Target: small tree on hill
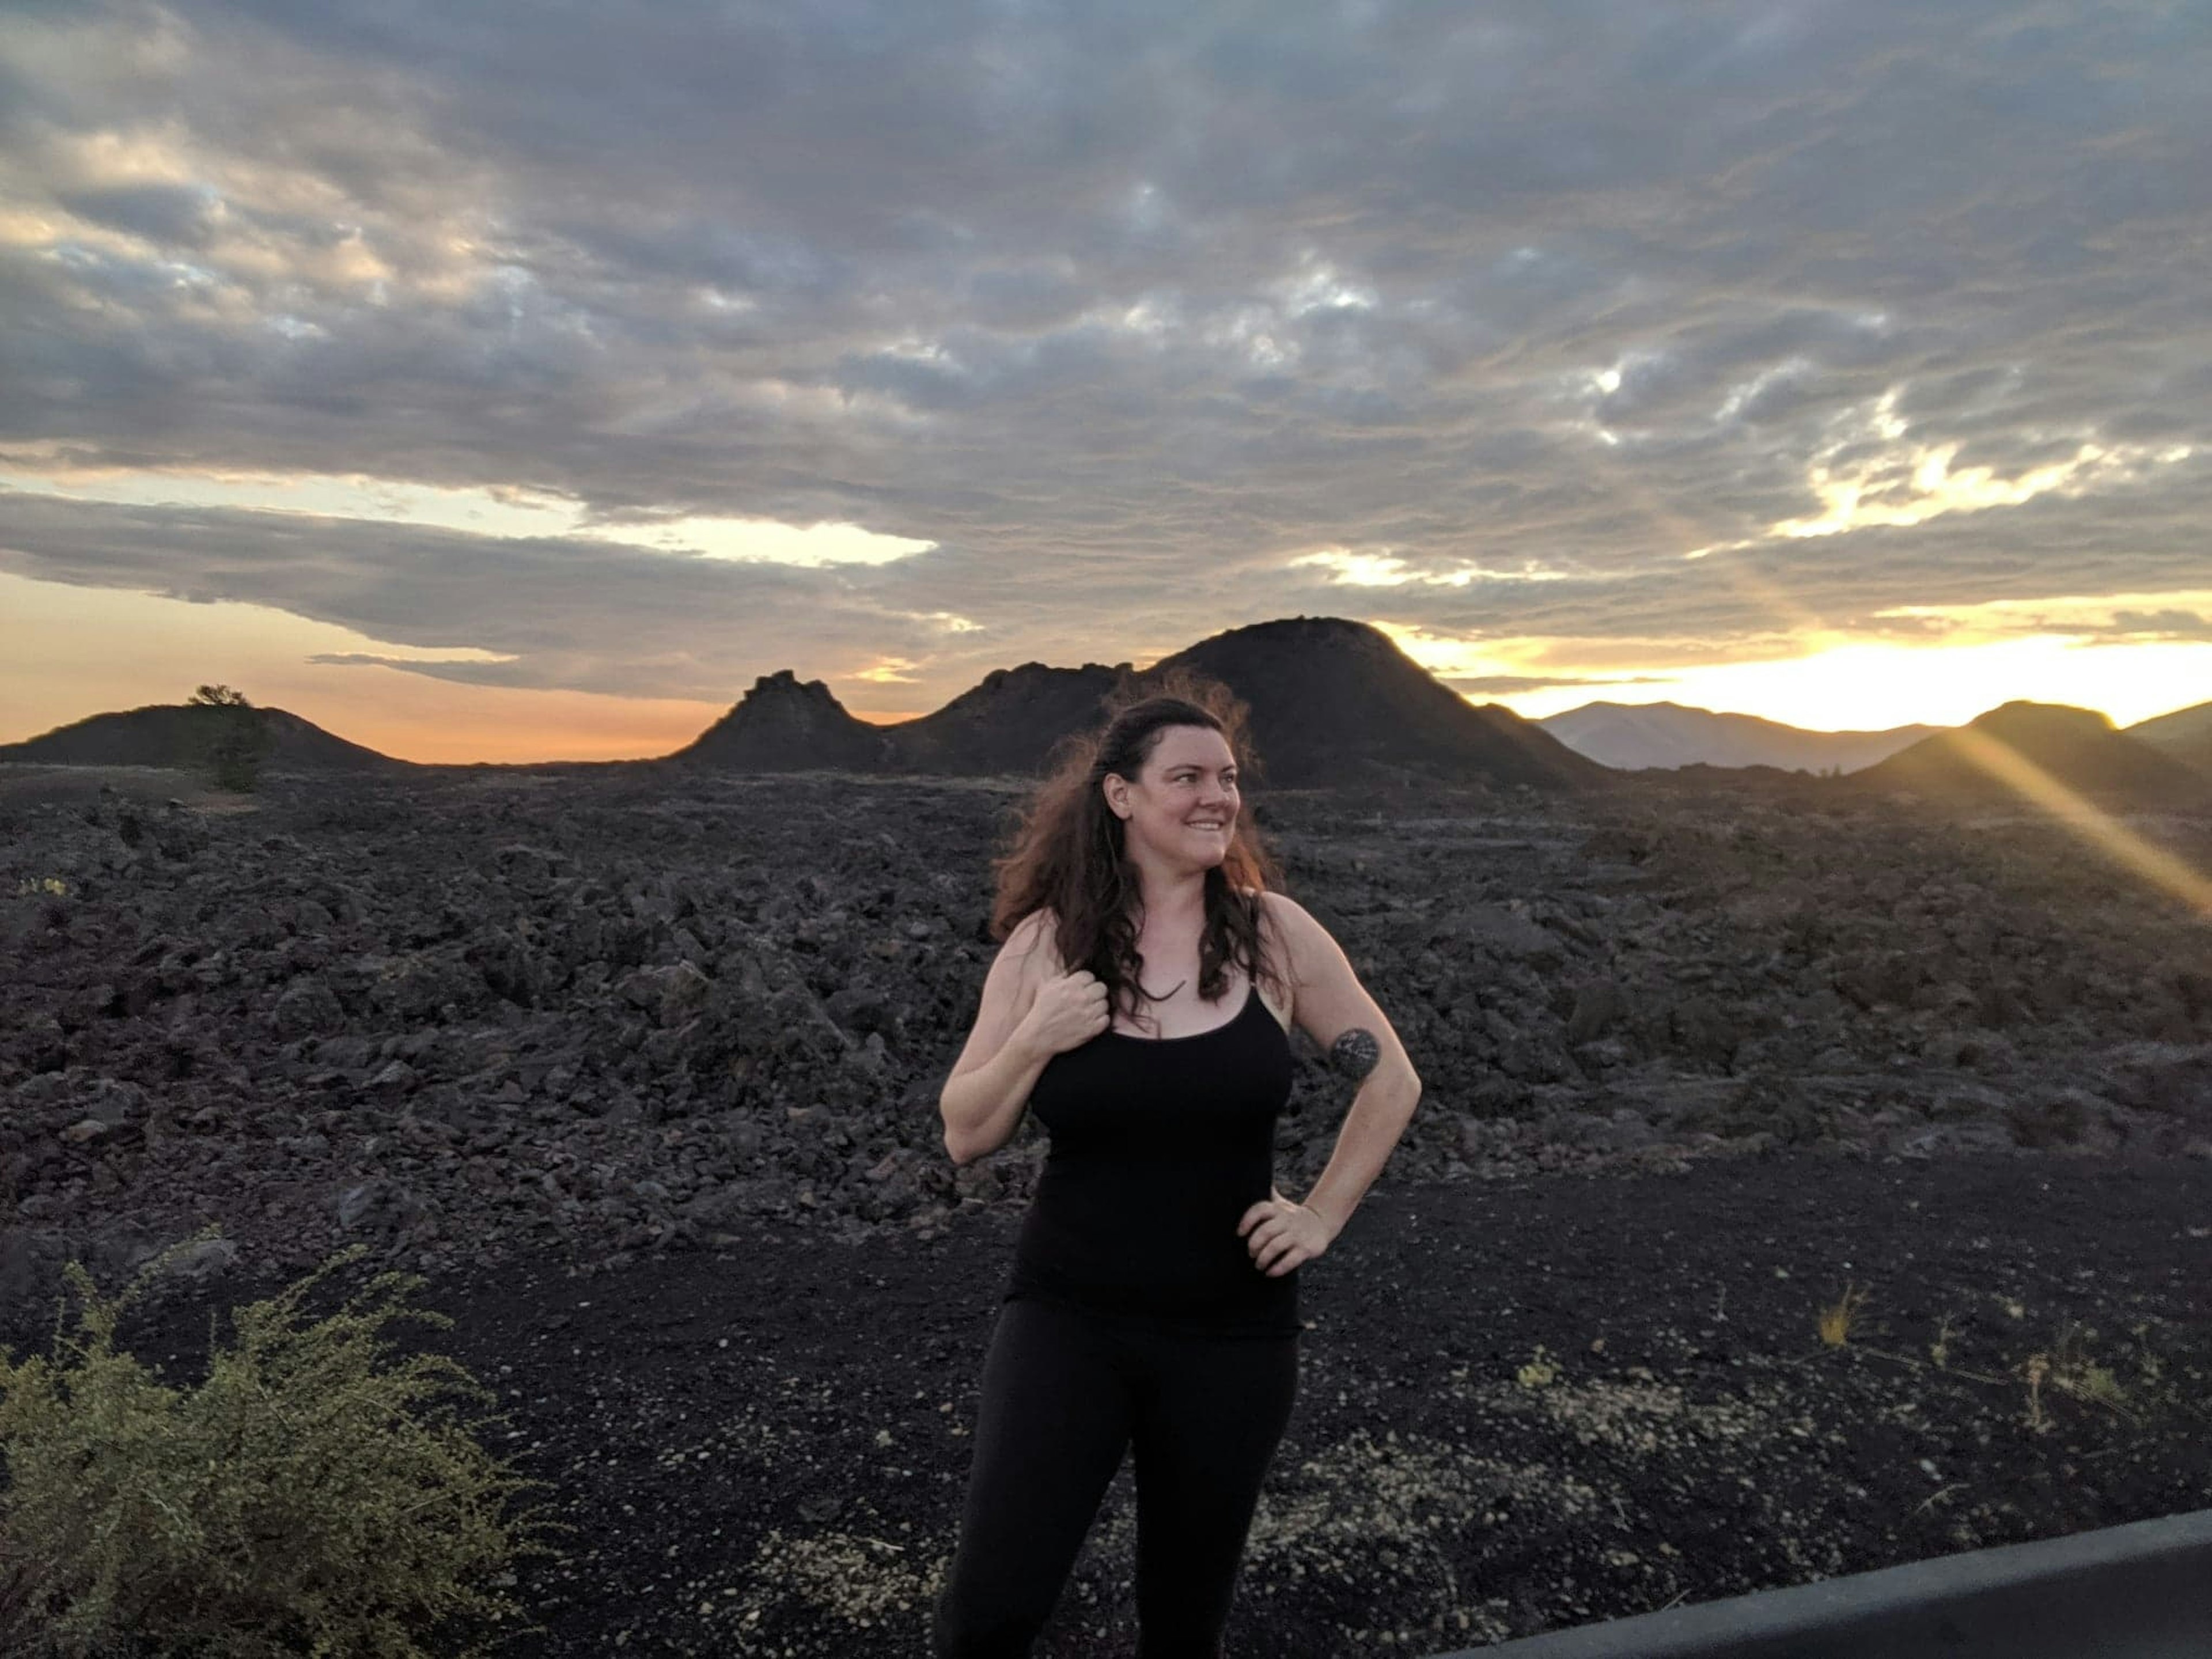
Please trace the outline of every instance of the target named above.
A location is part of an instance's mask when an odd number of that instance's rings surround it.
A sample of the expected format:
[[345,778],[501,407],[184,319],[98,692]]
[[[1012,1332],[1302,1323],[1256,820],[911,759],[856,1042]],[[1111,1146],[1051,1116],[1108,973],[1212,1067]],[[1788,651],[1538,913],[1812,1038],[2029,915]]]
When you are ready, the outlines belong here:
[[238,793],[252,793],[257,787],[260,770],[274,740],[264,714],[241,693],[225,684],[203,684],[187,699],[186,706],[195,710],[204,728],[197,745],[197,757],[216,787]]

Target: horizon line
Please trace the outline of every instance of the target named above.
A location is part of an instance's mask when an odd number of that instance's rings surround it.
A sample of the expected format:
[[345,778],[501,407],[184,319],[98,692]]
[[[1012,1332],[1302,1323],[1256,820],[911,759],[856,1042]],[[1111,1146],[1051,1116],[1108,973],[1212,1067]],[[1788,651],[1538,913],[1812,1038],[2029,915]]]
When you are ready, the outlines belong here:
[[[1544,726],[1600,703],[1624,709],[1664,707],[1717,718],[1737,715],[1809,736],[1877,735],[1920,726],[1931,733],[1961,730],[1972,722],[1915,721],[1884,727],[1813,727],[1739,710],[1718,710],[1665,698],[1649,698],[1627,702],[1601,696],[1540,718],[1521,715],[1504,702],[1494,699],[1479,702],[1463,693],[1451,693],[1470,708],[1492,708],[1510,714],[1533,726]],[[495,759],[486,758],[421,760],[346,738],[343,733],[276,703],[253,703],[256,709],[283,713],[331,737],[386,758],[410,765],[434,767],[592,765],[635,763],[671,758],[683,748],[630,755],[586,757],[546,757],[532,759]],[[2087,704],[2057,702],[2029,698],[2013,698],[1993,703],[1972,718],[1976,719],[2012,703],[2025,702],[2048,708],[2074,708],[2099,715],[2120,732],[2212,702],[2184,702],[2123,726],[2107,711]],[[183,702],[140,704],[128,708],[100,709],[19,738],[0,738],[0,748],[13,747],[45,738],[104,717],[192,706]],[[915,714],[892,714],[879,710],[844,709],[854,720],[878,730],[890,730],[918,721],[947,705]],[[0,757],[0,763],[34,765],[100,764],[97,763],[45,762],[20,757]],[[692,740],[744,702],[742,696],[708,720]]]

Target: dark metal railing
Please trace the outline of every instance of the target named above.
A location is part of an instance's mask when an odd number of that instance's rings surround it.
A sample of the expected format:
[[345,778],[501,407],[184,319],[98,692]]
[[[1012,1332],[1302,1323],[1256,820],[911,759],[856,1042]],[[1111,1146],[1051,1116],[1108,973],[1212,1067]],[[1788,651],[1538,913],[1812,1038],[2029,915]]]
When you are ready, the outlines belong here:
[[1436,1656],[1440,1659],[2207,1659],[2212,1656],[2212,1509],[2045,1540],[1984,1549],[1849,1577],[1623,1619]]

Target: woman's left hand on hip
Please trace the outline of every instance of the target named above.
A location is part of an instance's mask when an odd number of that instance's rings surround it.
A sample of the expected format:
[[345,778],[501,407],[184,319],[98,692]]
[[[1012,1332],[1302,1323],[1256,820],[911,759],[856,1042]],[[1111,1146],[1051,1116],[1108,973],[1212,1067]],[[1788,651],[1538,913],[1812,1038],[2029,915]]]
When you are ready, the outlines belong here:
[[1245,1238],[1255,1265],[1272,1277],[1278,1277],[1325,1254],[1335,1236],[1335,1230],[1325,1218],[1304,1206],[1285,1200],[1279,1191],[1271,1189],[1271,1198],[1251,1205],[1241,1218],[1237,1232]]

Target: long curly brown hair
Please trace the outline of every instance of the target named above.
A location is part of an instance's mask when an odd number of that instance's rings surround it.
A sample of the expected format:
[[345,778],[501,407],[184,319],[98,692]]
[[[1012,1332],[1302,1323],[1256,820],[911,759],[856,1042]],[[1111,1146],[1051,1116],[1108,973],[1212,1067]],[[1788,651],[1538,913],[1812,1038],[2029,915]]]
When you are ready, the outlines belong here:
[[[1058,958],[1070,969],[1086,968],[1107,987],[1110,1007],[1125,1008],[1133,1019],[1139,1000],[1157,1000],[1143,991],[1137,945],[1140,879],[1126,854],[1124,823],[1106,805],[1101,785],[1109,773],[1134,781],[1170,726],[1202,726],[1222,733],[1245,782],[1257,774],[1261,762],[1248,749],[1248,707],[1217,681],[1181,665],[1162,675],[1132,677],[1106,699],[1107,722],[1097,730],[1071,735],[1055,745],[1048,775],[1023,807],[1009,848],[992,860],[996,884],[990,936],[1003,943],[1026,916],[1048,906],[1057,918]],[[1281,969],[1263,945],[1261,892],[1281,886],[1280,866],[1259,836],[1248,804],[1239,810],[1223,860],[1206,872],[1198,994],[1208,1001],[1223,996],[1230,963],[1285,995]]]

